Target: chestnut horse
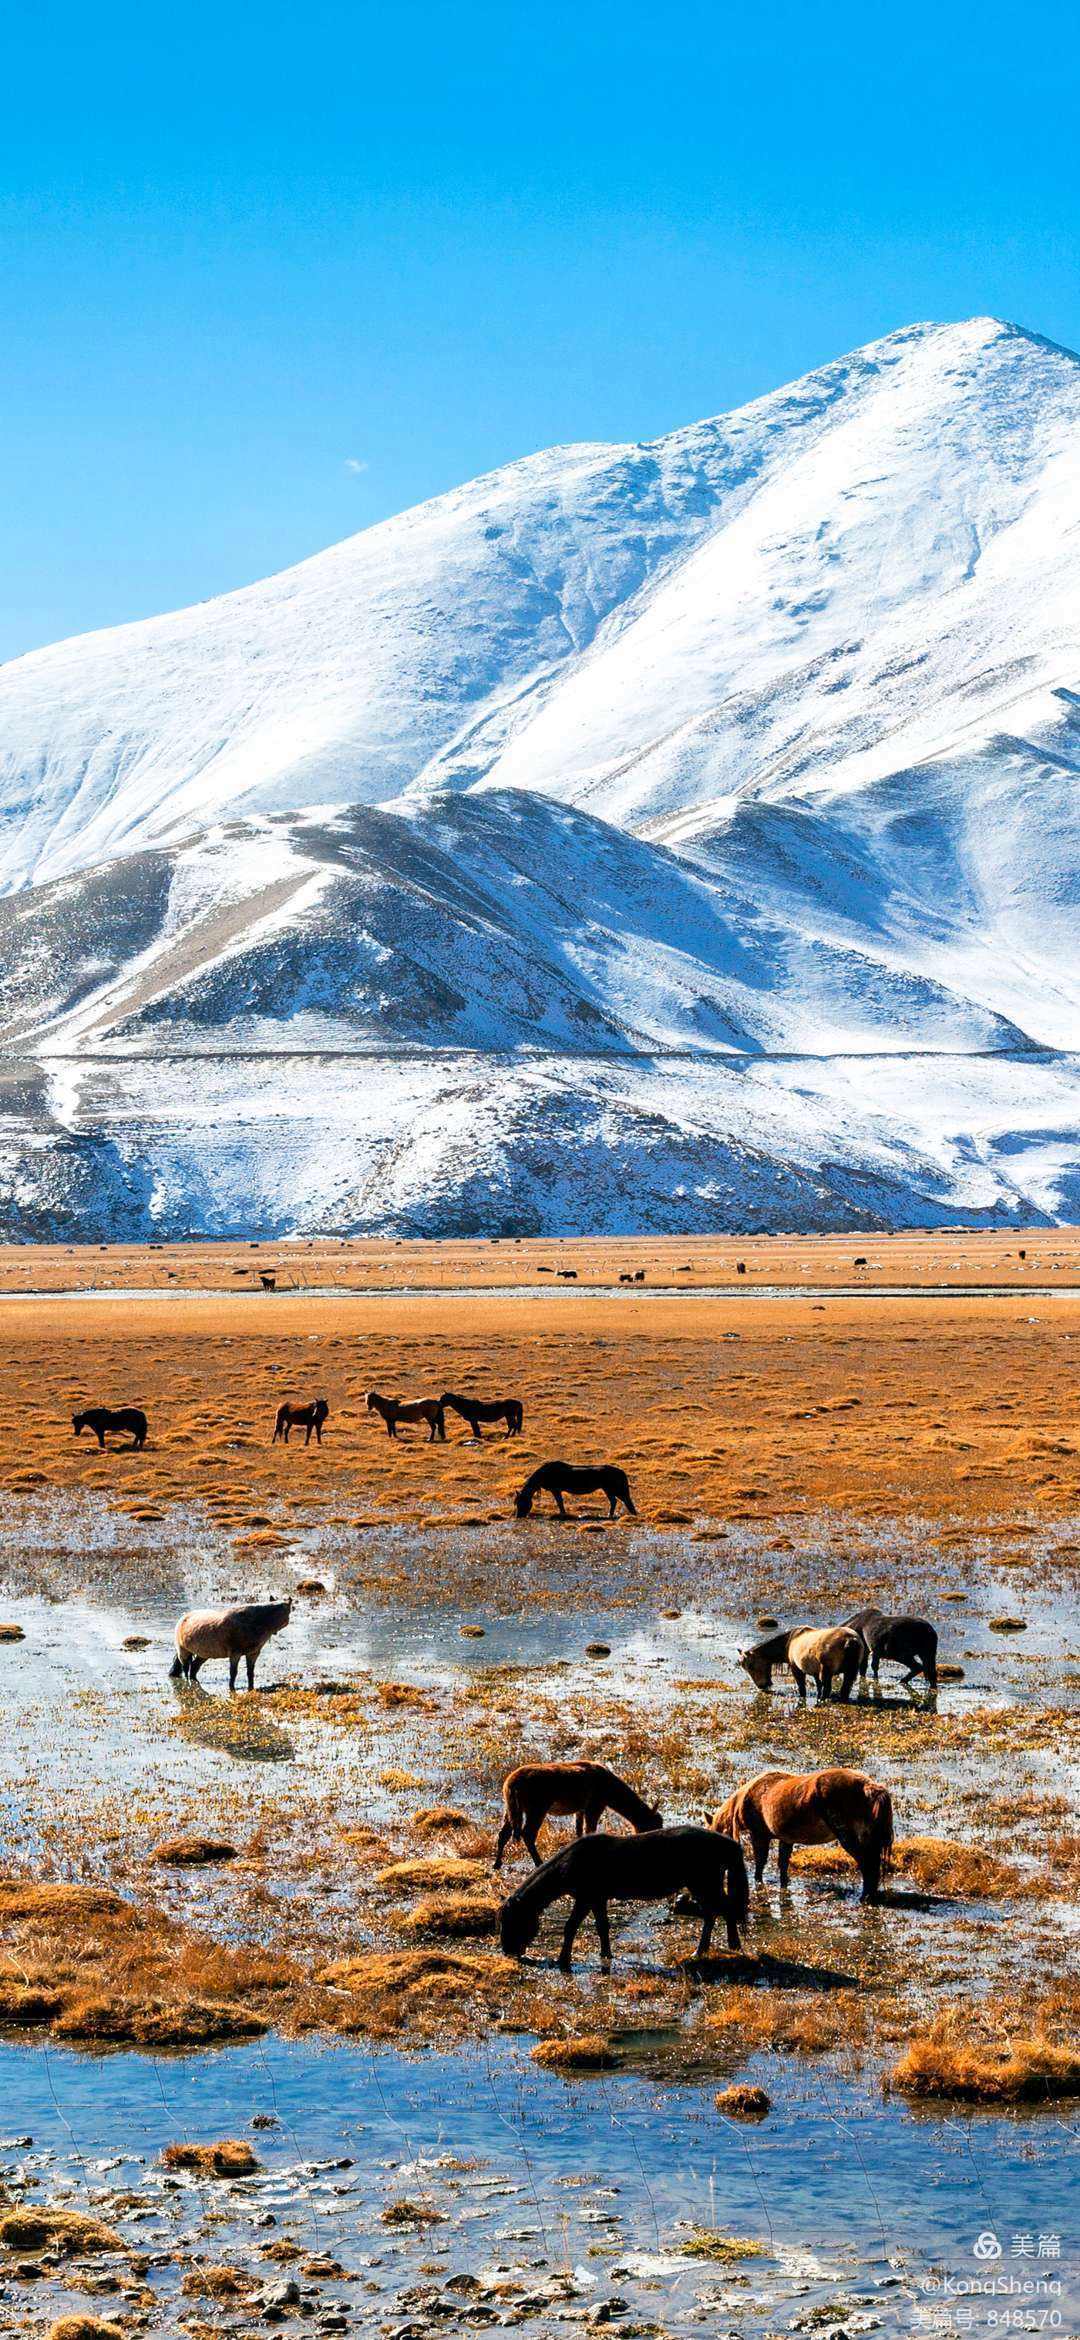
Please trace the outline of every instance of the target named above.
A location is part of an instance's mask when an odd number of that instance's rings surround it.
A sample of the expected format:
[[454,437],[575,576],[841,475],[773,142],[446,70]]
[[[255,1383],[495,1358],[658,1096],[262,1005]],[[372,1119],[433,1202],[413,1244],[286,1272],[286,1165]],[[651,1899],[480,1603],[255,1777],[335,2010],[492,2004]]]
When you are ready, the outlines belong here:
[[889,1791],[863,1773],[838,1767],[803,1775],[772,1769],[764,1771],[735,1792],[714,1816],[712,1827],[727,1836],[749,1835],[753,1846],[755,1883],[762,1882],[773,1839],[779,1843],[779,1877],[781,1889],[787,1889],[792,1846],[837,1841],[859,1867],[865,1901],[874,1902],[879,1891],[882,1865],[893,1848],[893,1814]]
[[255,1659],[267,1641],[288,1624],[291,1612],[291,1598],[283,1601],[240,1605],[216,1611],[190,1611],[180,1619],[175,1632],[175,1657],[170,1676],[195,1682],[202,1664],[212,1659],[228,1659],[230,1694],[234,1689],[241,1659],[245,1660],[249,1693],[254,1690]]
[[537,1935],[542,1912],[566,1895],[573,1899],[557,1965],[569,1973],[574,1939],[586,1915],[593,1913],[603,1966],[610,1966],[609,1900],[665,1900],[685,1889],[704,1916],[696,1957],[707,1957],[716,1918],[724,1919],[730,1949],[740,1948],[739,1927],[745,1925],[749,1908],[749,1886],[744,1858],[738,1843],[704,1827],[676,1827],[629,1836],[605,1833],[583,1835],[550,1859],[504,1902],[500,1915],[501,1946],[505,1955],[520,1957]]
[[396,1438],[399,1424],[418,1424],[425,1421],[429,1427],[429,1442],[445,1438],[445,1424],[441,1399],[432,1398],[404,1401],[400,1397],[388,1398],[374,1391],[366,1393],[366,1410],[377,1412],[384,1421],[389,1437]]
[[531,1474],[515,1497],[515,1511],[519,1518],[529,1517],[538,1494],[545,1491],[552,1494],[559,1518],[568,1518],[563,1499],[567,1493],[579,1494],[602,1492],[609,1501],[609,1519],[615,1519],[618,1502],[622,1503],[628,1514],[636,1516],[626,1473],[616,1466],[576,1467],[561,1461],[550,1461]]
[[803,1628],[775,1634],[740,1654],[739,1663],[759,1689],[771,1690],[773,1666],[786,1662],[790,1667],[800,1701],[805,1701],[807,1676],[816,1682],[819,1703],[830,1699],[833,1679],[840,1679],[840,1698],[847,1701],[862,1662],[863,1644],[858,1634],[845,1627],[821,1629]]
[[507,1436],[520,1434],[523,1427],[523,1406],[521,1400],[511,1399],[503,1401],[481,1401],[467,1396],[445,1392],[439,1402],[443,1409],[451,1408],[469,1423],[472,1438],[479,1440],[482,1436],[481,1423],[505,1421]]
[[321,1444],[321,1430],[330,1410],[326,1400],[322,1398],[305,1406],[298,1406],[285,1402],[278,1409],[272,1443],[281,1440],[287,1444],[291,1428],[304,1428],[306,1433],[304,1443],[308,1445],[314,1430],[317,1443]]
[[571,1763],[540,1763],[518,1766],[507,1775],[503,1785],[504,1817],[497,1844],[493,1867],[498,1872],[510,1841],[523,1842],[537,1867],[542,1864],[536,1841],[540,1827],[551,1814],[576,1816],[577,1836],[595,1833],[602,1813],[610,1808],[629,1821],[637,1833],[662,1828],[661,1811],[645,1802],[636,1790],[603,1764],[583,1761]]

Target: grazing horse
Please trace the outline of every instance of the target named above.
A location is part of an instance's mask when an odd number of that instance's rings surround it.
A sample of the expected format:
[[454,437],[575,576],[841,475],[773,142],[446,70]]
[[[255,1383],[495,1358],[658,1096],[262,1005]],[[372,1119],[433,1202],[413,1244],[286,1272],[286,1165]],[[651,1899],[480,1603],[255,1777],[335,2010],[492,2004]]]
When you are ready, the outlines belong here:
[[389,1437],[396,1438],[399,1424],[415,1424],[426,1422],[429,1427],[429,1443],[437,1438],[445,1440],[445,1424],[442,1399],[431,1398],[405,1401],[399,1397],[388,1398],[375,1391],[366,1393],[366,1410],[377,1412],[384,1421]]
[[662,1828],[662,1813],[648,1803],[627,1783],[603,1764],[584,1761],[572,1763],[541,1763],[518,1766],[507,1775],[503,1785],[504,1817],[497,1844],[493,1867],[498,1872],[510,1841],[523,1842],[537,1867],[542,1864],[536,1841],[540,1827],[551,1814],[576,1816],[578,1837],[596,1832],[600,1817],[608,1807],[627,1819],[638,1833]]
[[481,1423],[505,1420],[507,1437],[521,1433],[523,1426],[523,1406],[521,1400],[483,1401],[446,1391],[438,1401],[442,1409],[451,1408],[469,1424],[472,1437],[478,1440],[482,1438]]
[[566,1494],[604,1493],[609,1502],[609,1518],[614,1520],[618,1503],[622,1503],[627,1513],[636,1517],[636,1508],[631,1497],[626,1473],[617,1466],[576,1467],[561,1461],[550,1461],[532,1473],[515,1497],[515,1511],[519,1518],[529,1517],[538,1494],[546,1491],[553,1496],[559,1518],[568,1518],[563,1499]]
[[133,1450],[139,1450],[145,1445],[148,1427],[146,1414],[140,1409],[132,1408],[111,1409],[103,1407],[95,1407],[73,1415],[71,1424],[77,1438],[85,1427],[96,1433],[99,1449],[104,1449],[106,1432],[131,1432]]
[[194,1683],[203,1664],[210,1659],[228,1659],[229,1668],[229,1690],[234,1691],[241,1657],[246,1663],[248,1691],[253,1691],[256,1658],[267,1641],[288,1624],[291,1612],[291,1598],[283,1601],[242,1605],[218,1610],[197,1610],[186,1613],[175,1628],[175,1660],[170,1670],[171,1678],[183,1677]]
[[557,1964],[565,1972],[570,1972],[573,1941],[584,1918],[591,1912],[595,1920],[603,1966],[610,1965],[609,1900],[662,1900],[686,1889],[704,1916],[696,1957],[707,1957],[716,1918],[724,1919],[729,1947],[737,1951],[749,1908],[749,1889],[745,1861],[736,1842],[703,1827],[677,1827],[628,1836],[605,1833],[583,1835],[546,1862],[504,1902],[500,1915],[501,1946],[506,1955],[520,1957],[536,1936],[543,1910],[567,1895],[573,1900]]
[[906,1667],[905,1686],[910,1685],[917,1671],[921,1671],[931,1688],[937,1687],[937,1632],[928,1621],[907,1615],[890,1616],[875,1608],[867,1608],[847,1621],[849,1629],[858,1634],[863,1646],[859,1672],[864,1678],[869,1663],[876,1683],[882,1660],[893,1660]]
[[857,1633],[845,1627],[821,1629],[803,1628],[775,1634],[740,1654],[739,1662],[759,1689],[772,1690],[772,1667],[785,1662],[790,1666],[800,1701],[805,1701],[807,1675],[817,1683],[818,1702],[830,1699],[833,1679],[840,1678],[840,1699],[848,1700],[863,1657],[863,1644]]
[[305,1406],[296,1406],[286,1402],[280,1406],[277,1413],[272,1443],[280,1439],[288,1444],[290,1428],[304,1428],[306,1432],[304,1443],[308,1445],[314,1430],[317,1443],[321,1444],[321,1430],[330,1410],[326,1400],[321,1398]]
[[755,1883],[762,1883],[773,1839],[779,1841],[779,1885],[786,1890],[793,1845],[838,1842],[860,1868],[864,1901],[873,1902],[879,1892],[883,1862],[893,1850],[893,1814],[889,1790],[858,1771],[835,1768],[804,1775],[769,1769],[739,1788],[714,1815],[713,1828],[735,1839],[748,1834],[753,1846]]

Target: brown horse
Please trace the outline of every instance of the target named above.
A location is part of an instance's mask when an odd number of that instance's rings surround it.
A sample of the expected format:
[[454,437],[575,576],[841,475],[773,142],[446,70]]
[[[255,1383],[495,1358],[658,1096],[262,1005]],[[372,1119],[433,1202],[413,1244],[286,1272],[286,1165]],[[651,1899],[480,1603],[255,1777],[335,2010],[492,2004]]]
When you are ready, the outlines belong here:
[[521,1401],[514,1398],[502,1401],[482,1401],[446,1391],[439,1402],[443,1409],[451,1408],[469,1424],[472,1437],[478,1440],[482,1437],[481,1423],[505,1421],[507,1436],[520,1434],[523,1427],[523,1406]]
[[248,1691],[253,1691],[256,1658],[267,1641],[288,1624],[291,1612],[291,1598],[284,1601],[241,1605],[221,1610],[188,1611],[180,1620],[175,1631],[175,1657],[170,1676],[195,1682],[202,1664],[212,1659],[227,1659],[229,1667],[229,1690],[234,1691],[241,1658],[246,1664]]
[[523,1842],[537,1867],[542,1864],[536,1841],[540,1827],[551,1814],[576,1816],[577,1836],[595,1833],[602,1814],[610,1808],[629,1821],[636,1832],[659,1829],[663,1825],[661,1811],[647,1804],[637,1791],[603,1764],[583,1761],[571,1763],[541,1763],[518,1766],[507,1775],[503,1785],[504,1815],[493,1866],[498,1872],[510,1841]]
[[636,1516],[626,1473],[617,1466],[576,1467],[560,1461],[550,1461],[532,1473],[515,1496],[515,1511],[519,1518],[529,1517],[538,1494],[548,1491],[553,1497],[559,1518],[568,1518],[563,1499],[567,1493],[584,1494],[599,1492],[607,1497],[609,1504],[609,1518],[614,1520],[619,1501],[630,1515]]
[[104,1448],[106,1432],[130,1433],[135,1451],[145,1446],[148,1426],[146,1414],[140,1409],[134,1408],[111,1409],[98,1406],[73,1415],[71,1423],[77,1438],[85,1427],[96,1433],[99,1448]]
[[366,1394],[366,1410],[377,1412],[384,1421],[389,1437],[396,1438],[399,1424],[416,1424],[427,1422],[429,1429],[429,1443],[437,1438],[445,1440],[445,1424],[442,1399],[431,1398],[405,1401],[399,1397],[389,1398],[377,1392],[371,1391]]
[[610,1965],[611,1954],[607,1912],[609,1900],[665,1900],[685,1889],[704,1916],[696,1957],[707,1957],[716,1918],[725,1922],[729,1947],[738,1951],[749,1908],[749,1890],[745,1862],[739,1844],[704,1827],[677,1827],[628,1836],[603,1833],[582,1836],[543,1864],[503,1905],[499,1918],[503,1954],[520,1958],[537,1934],[542,1913],[554,1901],[569,1895],[573,1902],[557,1963],[569,1973],[574,1939],[586,1915],[593,1913],[603,1965]]
[[778,1840],[780,1887],[787,1889],[792,1845],[838,1842],[859,1867],[865,1902],[877,1899],[883,1862],[893,1850],[893,1813],[889,1790],[860,1772],[835,1767],[806,1775],[768,1769],[738,1789],[716,1813],[711,1826],[726,1836],[749,1835],[753,1846],[755,1883],[762,1882],[772,1842]]
[[272,1443],[281,1440],[287,1444],[291,1428],[305,1428],[305,1446],[309,1444],[314,1430],[317,1443],[321,1444],[322,1425],[328,1417],[330,1409],[326,1400],[322,1398],[305,1406],[295,1406],[285,1401],[278,1409]]
[[790,1666],[800,1701],[805,1701],[807,1676],[816,1682],[819,1703],[830,1699],[834,1678],[840,1680],[840,1698],[847,1701],[864,1657],[861,1636],[846,1627],[820,1629],[802,1628],[775,1634],[740,1654],[739,1663],[759,1689],[771,1690],[773,1666],[785,1662]]

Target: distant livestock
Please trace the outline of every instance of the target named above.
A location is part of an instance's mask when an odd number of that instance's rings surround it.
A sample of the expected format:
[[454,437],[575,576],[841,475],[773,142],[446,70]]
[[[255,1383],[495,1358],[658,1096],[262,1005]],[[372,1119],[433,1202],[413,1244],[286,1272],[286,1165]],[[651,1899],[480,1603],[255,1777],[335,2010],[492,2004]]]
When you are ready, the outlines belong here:
[[539,1494],[545,1492],[552,1494],[559,1518],[568,1518],[563,1498],[567,1494],[587,1494],[599,1492],[607,1497],[609,1504],[609,1519],[614,1519],[620,1501],[629,1515],[636,1516],[626,1472],[616,1466],[576,1467],[561,1461],[549,1461],[531,1474],[515,1497],[515,1511],[519,1518],[528,1517]]
[[749,1835],[753,1846],[755,1883],[762,1883],[773,1840],[779,1843],[779,1886],[787,1890],[792,1847],[837,1841],[857,1864],[863,1884],[863,1899],[872,1903],[878,1895],[883,1862],[893,1850],[893,1813],[889,1790],[857,1771],[835,1768],[804,1775],[768,1769],[737,1790],[716,1813],[712,1826],[730,1838]]
[[773,1666],[785,1663],[790,1667],[800,1701],[806,1700],[806,1678],[815,1680],[819,1704],[831,1698],[833,1680],[839,1680],[841,1699],[847,1701],[863,1660],[863,1644],[858,1633],[845,1627],[821,1629],[805,1628],[774,1634],[740,1654],[739,1662],[759,1689],[771,1690]]
[[253,1691],[256,1658],[268,1640],[288,1624],[291,1613],[291,1598],[283,1601],[242,1605],[216,1610],[194,1610],[183,1615],[175,1630],[175,1659],[170,1671],[172,1679],[183,1677],[194,1683],[203,1664],[215,1658],[229,1661],[229,1691],[234,1691],[241,1658],[246,1665],[248,1691]]
[[295,1406],[285,1401],[278,1409],[272,1443],[281,1440],[288,1444],[290,1429],[305,1429],[305,1446],[309,1444],[314,1430],[317,1443],[321,1444],[322,1427],[329,1414],[329,1405],[323,1397],[305,1406]]
[[96,1433],[99,1449],[105,1448],[106,1432],[131,1433],[132,1450],[139,1450],[145,1445],[148,1427],[146,1414],[140,1409],[134,1408],[111,1409],[97,1406],[72,1416],[74,1436],[79,1437],[85,1427]]
[[509,1772],[503,1784],[504,1818],[497,1842],[494,1867],[498,1872],[510,1842],[523,1842],[538,1867],[541,1862],[536,1840],[539,1829],[551,1815],[575,1816],[578,1836],[595,1833],[601,1816],[608,1808],[621,1814],[638,1833],[663,1827],[660,1809],[648,1804],[632,1787],[602,1763],[582,1762],[545,1762],[522,1765]]
[[472,1437],[478,1440],[482,1437],[481,1423],[505,1421],[506,1436],[521,1434],[523,1426],[523,1405],[519,1399],[484,1401],[445,1391],[438,1402],[443,1411],[450,1407],[469,1424]]
[[379,1414],[386,1426],[389,1437],[396,1438],[400,1424],[409,1425],[427,1423],[429,1430],[429,1443],[446,1437],[442,1400],[430,1397],[407,1402],[399,1397],[389,1398],[373,1390],[366,1394],[366,1408]]
[[928,1621],[907,1615],[890,1616],[875,1608],[866,1608],[847,1621],[848,1627],[859,1636],[863,1646],[859,1670],[864,1678],[869,1664],[876,1682],[882,1660],[891,1660],[907,1668],[904,1685],[909,1685],[920,1670],[931,1689],[937,1686],[937,1632]]
[[611,1963],[608,1909],[609,1900],[667,1900],[682,1890],[690,1894],[703,1920],[696,1958],[706,1958],[717,1918],[725,1923],[729,1948],[738,1951],[749,1908],[749,1888],[745,1861],[738,1843],[704,1827],[677,1827],[628,1836],[603,1833],[584,1835],[547,1861],[504,1903],[499,1917],[503,1953],[518,1958],[537,1936],[541,1914],[555,1901],[570,1895],[572,1904],[557,1963],[564,1972],[570,1972],[574,1939],[587,1914],[594,1915],[602,1964]]

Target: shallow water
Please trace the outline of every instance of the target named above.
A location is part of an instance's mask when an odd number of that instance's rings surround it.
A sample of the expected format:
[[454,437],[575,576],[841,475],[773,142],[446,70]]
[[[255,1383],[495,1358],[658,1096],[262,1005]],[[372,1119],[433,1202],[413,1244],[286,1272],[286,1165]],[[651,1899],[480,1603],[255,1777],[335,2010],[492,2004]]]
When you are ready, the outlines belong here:
[[[519,2320],[546,2332],[619,2298],[651,2328],[764,2333],[784,2329],[910,2330],[942,2295],[931,2288],[936,2273],[986,2275],[971,2246],[988,2229],[1002,2240],[1001,2272],[1062,2282],[1053,2306],[1069,2328],[1069,2192],[1076,2135],[1059,2118],[923,2120],[854,2084],[760,2058],[749,2074],[774,2097],[771,2117],[752,2129],[717,2116],[710,2089],[618,2075],[568,2081],[538,2071],[514,2042],[416,2062],[388,2049],[266,2042],[196,2058],[88,2057],[55,2049],[0,2047],[4,2102],[20,2141],[0,2140],[5,2177],[54,2202],[67,2186],[78,2196],[140,2190],[151,2213],[130,2230],[142,2249],[188,2261],[194,2250],[248,2269],[269,2230],[340,2259],[360,2280],[319,2284],[321,2302],[352,2302],[356,2331],[402,2331],[400,2316],[421,2313],[417,2331],[440,2330],[474,2330],[475,2295],[442,2288],[456,2271],[494,2282],[497,2269],[536,2305]],[[251,2136],[264,2172],[229,2186],[166,2182],[153,2163],[165,2144],[249,2133],[253,2114],[276,2124]],[[684,2256],[694,2227],[754,2241],[761,2255],[724,2267]],[[413,2233],[388,2230],[381,2213],[400,2199],[421,2200],[445,2220]],[[1065,2261],[1016,2255],[1016,2238],[1058,2234]],[[164,2309],[176,2285],[175,2264],[149,2274]],[[198,2229],[209,2193],[213,2198],[213,2244]],[[971,2330],[990,2331],[987,2303]],[[13,2287],[0,2278],[0,2312]]]

